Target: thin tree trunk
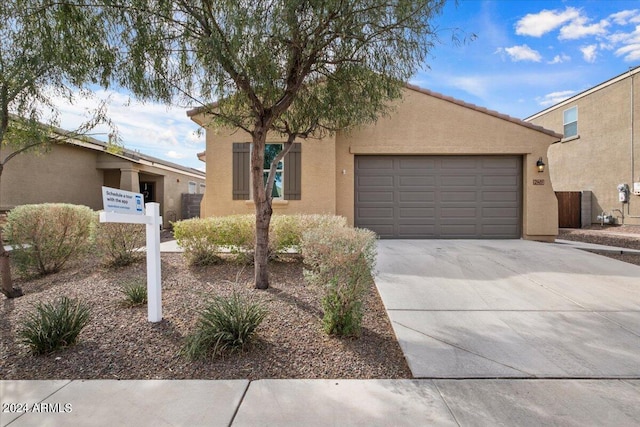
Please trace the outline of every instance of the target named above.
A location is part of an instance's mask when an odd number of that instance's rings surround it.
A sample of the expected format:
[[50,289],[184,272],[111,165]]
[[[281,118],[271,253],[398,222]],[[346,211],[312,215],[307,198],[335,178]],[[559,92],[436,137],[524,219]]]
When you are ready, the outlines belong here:
[[0,275],[2,283],[2,287],[1,292],[8,298],[14,298],[22,296],[23,294],[20,288],[14,288],[13,286],[11,274],[9,256],[9,252],[4,249],[4,244],[1,231],[0,232]]
[[[13,285],[11,273],[9,256],[9,252],[4,249],[4,242],[2,236],[2,229],[0,226],[0,279],[2,283],[2,286],[0,290],[7,298],[14,298],[22,296],[23,294],[20,288],[13,288]],[[0,164],[0,180],[2,175],[4,164]]]
[[256,222],[256,238],[254,252],[254,271],[255,287],[258,289],[268,289],[269,285],[268,264],[269,250],[269,227],[272,213],[271,198],[266,192],[265,188],[263,175],[264,165],[264,151],[267,133],[267,127],[257,127],[253,135],[253,148],[251,156],[251,167],[253,191],[253,199],[255,204]]

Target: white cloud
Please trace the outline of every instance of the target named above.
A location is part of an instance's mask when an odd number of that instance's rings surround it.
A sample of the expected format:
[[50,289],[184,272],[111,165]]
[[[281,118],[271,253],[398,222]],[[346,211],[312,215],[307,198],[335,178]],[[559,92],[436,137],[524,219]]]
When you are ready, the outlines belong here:
[[639,61],[640,59],[640,43],[636,43],[634,44],[630,44],[616,50],[615,55],[618,56],[624,56],[624,60],[628,62]]
[[631,10],[626,10],[612,14],[608,17],[615,23],[622,26],[632,23],[640,23],[640,10],[636,9]]
[[173,151],[169,151],[165,154],[168,158],[177,159],[182,159],[186,157],[186,154],[182,152],[178,152],[171,150]]
[[[540,62],[542,58],[539,52],[535,51],[525,44],[524,45],[516,46],[502,49],[511,57],[511,60],[515,62],[520,61],[527,61]],[[503,51],[500,48],[499,51]]]
[[580,50],[583,54],[583,58],[586,62],[593,63],[595,62],[597,54],[597,45],[593,44],[593,45],[584,46],[580,48]]
[[606,28],[610,25],[608,21],[602,20],[598,23],[587,25],[589,21],[588,18],[581,16],[571,21],[568,25],[564,26],[560,29],[560,34],[558,38],[561,40],[574,40],[590,36],[604,36],[607,32]]
[[580,12],[578,9],[571,7],[567,7],[564,11],[556,10],[543,10],[536,14],[528,14],[519,20],[516,24],[516,34],[536,37],[540,37],[545,34],[559,27],[567,22],[575,19],[580,16]]
[[569,98],[577,92],[569,89],[564,91],[560,91],[554,92],[547,94],[542,97],[537,97],[535,98],[539,105],[544,107],[556,104],[565,100]]
[[552,59],[554,60],[549,61],[548,64],[555,64],[564,63],[570,61],[571,59],[569,56],[563,53],[564,54],[557,55]]

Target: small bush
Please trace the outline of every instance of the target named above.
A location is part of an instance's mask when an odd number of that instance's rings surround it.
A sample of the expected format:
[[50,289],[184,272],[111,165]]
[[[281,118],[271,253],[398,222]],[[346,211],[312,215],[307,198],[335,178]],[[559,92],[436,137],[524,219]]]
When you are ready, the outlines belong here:
[[22,342],[28,345],[32,353],[37,355],[49,353],[61,348],[67,347],[76,343],[78,335],[90,320],[90,309],[86,304],[76,300],[63,297],[52,303],[40,303],[35,306],[35,312],[29,313],[23,324],[23,328],[19,333]]
[[121,291],[124,296],[124,305],[130,307],[140,306],[147,304],[147,284],[143,281],[134,281],[121,286]]
[[89,208],[84,206],[65,204],[41,204],[39,205],[23,205],[15,208],[8,214],[6,229],[7,236],[13,246],[12,257],[20,271],[24,273],[36,272],[41,275],[59,272],[70,259],[78,257],[87,251],[91,244],[91,236],[95,223],[94,212]]
[[376,252],[376,234],[368,230],[339,227],[324,229],[313,229],[305,232],[302,244],[302,249],[305,265],[305,278],[309,283],[324,286],[324,294],[322,299],[323,317],[323,326],[326,333],[342,336],[359,336],[361,327],[364,299],[372,282],[371,273],[374,267]]
[[116,223],[98,223],[96,229],[96,243],[98,251],[107,258],[107,265],[115,267],[123,267],[134,263],[144,258],[144,252],[138,249],[146,245],[146,233],[144,224]]
[[[220,262],[219,252],[228,251],[235,255],[236,259],[244,263],[252,263],[255,240],[255,215],[233,215],[224,217],[211,217],[203,219],[191,219],[174,223],[174,233],[179,245],[185,249],[185,255],[191,265],[208,265]],[[346,218],[330,215],[274,215],[271,220],[269,246],[271,254],[283,253],[289,251],[300,253],[301,249],[302,236],[305,231],[318,228],[327,229],[338,227],[346,227]]]
[[196,331],[187,337],[182,353],[192,360],[208,356],[214,357],[226,351],[231,351],[244,348],[250,341],[256,329],[264,319],[267,313],[266,309],[263,305],[256,303],[251,303],[235,292],[231,297],[216,297],[208,304],[200,314]]

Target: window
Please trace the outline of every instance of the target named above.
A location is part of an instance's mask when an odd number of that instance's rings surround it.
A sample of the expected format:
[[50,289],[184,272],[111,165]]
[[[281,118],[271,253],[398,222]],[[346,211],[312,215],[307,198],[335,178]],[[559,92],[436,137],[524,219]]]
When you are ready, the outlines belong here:
[[[265,184],[266,184],[272,162],[283,149],[283,144],[266,144],[263,169],[263,177]],[[284,194],[284,161],[280,161],[277,166],[272,195],[273,198],[283,198]]]
[[[282,162],[280,162],[276,171],[276,177],[272,194],[274,198],[289,200],[301,200],[301,143],[295,143]],[[250,157],[251,143],[233,143],[233,161],[232,172],[233,200],[250,200]],[[283,148],[283,143],[267,144],[265,155],[265,162],[263,166],[263,174],[265,181],[268,174],[271,162]]]
[[563,114],[564,138],[574,137],[578,135],[578,111],[577,106],[571,108],[564,111]]
[[196,194],[197,192],[197,183],[192,181],[189,181],[188,184],[188,193],[191,194]]
[[206,188],[206,184],[200,183],[199,186],[199,193],[201,194],[205,194]]

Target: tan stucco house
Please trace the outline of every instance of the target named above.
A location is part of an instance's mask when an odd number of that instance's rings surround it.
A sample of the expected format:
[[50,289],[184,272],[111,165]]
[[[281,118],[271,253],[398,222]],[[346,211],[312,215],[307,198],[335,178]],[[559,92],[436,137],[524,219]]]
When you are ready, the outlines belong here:
[[[408,84],[403,96],[389,116],[380,118],[377,122],[347,133],[341,132],[321,140],[310,140],[298,142],[279,167],[273,205],[275,214],[306,213],[327,213],[345,216],[350,224],[375,230],[381,238],[519,238],[552,241],[557,234],[557,204],[547,172],[538,172],[537,163],[541,157],[545,163],[549,145],[562,136],[528,123]],[[207,186],[201,209],[204,217],[254,212],[249,183],[250,136],[235,129],[206,129],[206,154],[199,155],[207,164]],[[187,113],[198,124],[206,126],[207,119],[199,109]],[[266,158],[275,154],[280,148],[278,136],[270,139]]]
[[[549,150],[549,168],[554,189],[558,192],[581,192],[583,209],[582,220],[583,225],[602,222],[605,217],[614,218],[617,224],[640,224],[640,66],[626,72],[525,119],[529,122],[563,134],[563,138],[552,145]],[[620,201],[619,185],[629,190],[624,197],[626,201]]]
[[[205,172],[182,166],[126,149],[117,154],[109,152],[105,143],[91,138],[72,139],[64,137],[64,130],[52,137],[61,142],[52,144],[50,150],[42,154],[24,152],[9,161],[4,169],[0,183],[0,211],[7,211],[18,205],[59,202],[84,205],[96,210],[102,210],[102,186],[144,193],[146,202],[158,202],[165,227],[171,222],[188,216],[198,216],[191,205],[200,201],[205,188]],[[3,159],[12,152],[4,148],[0,150],[0,155]]]

